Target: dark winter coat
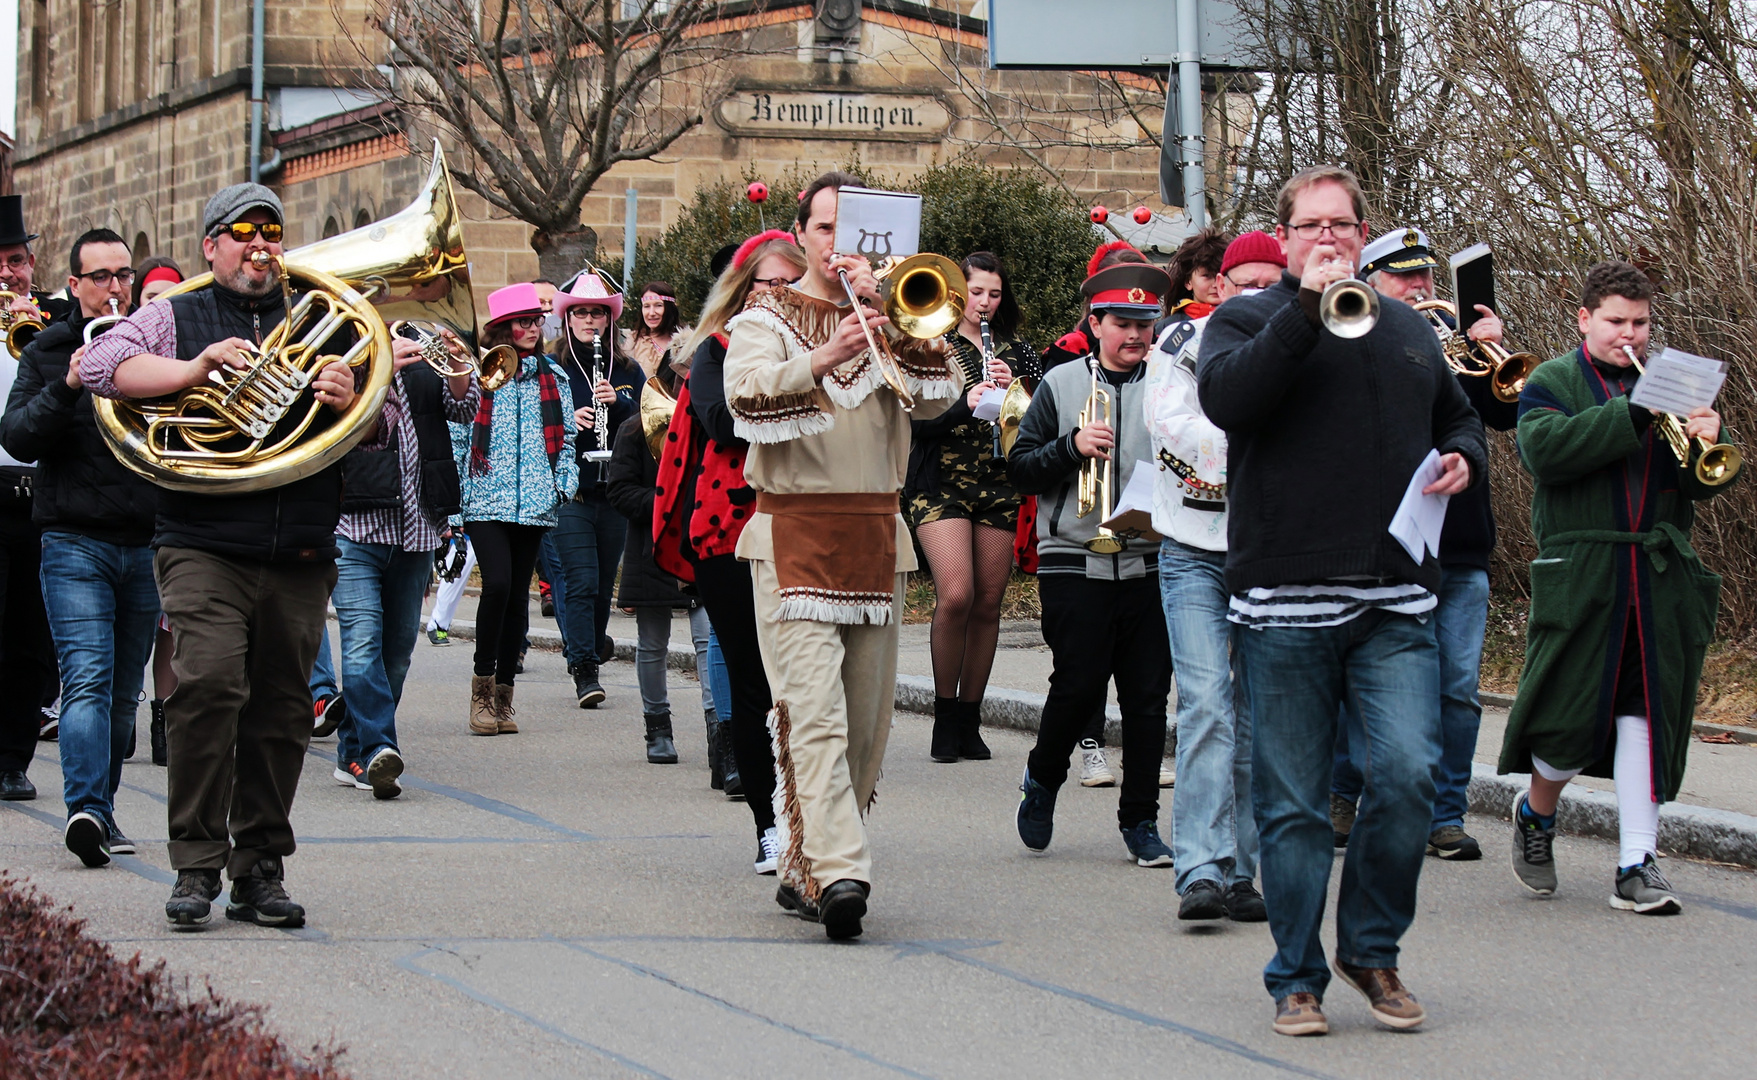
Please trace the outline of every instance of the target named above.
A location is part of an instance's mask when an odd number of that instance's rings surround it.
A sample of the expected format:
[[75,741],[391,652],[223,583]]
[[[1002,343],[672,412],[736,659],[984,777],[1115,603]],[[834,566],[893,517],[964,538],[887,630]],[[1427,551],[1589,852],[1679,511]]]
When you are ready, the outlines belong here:
[[654,560],[653,517],[658,469],[637,416],[625,421],[617,433],[611,459],[605,464],[606,498],[629,521],[617,598],[618,607],[640,607],[693,608],[695,600],[682,592],[677,578],[661,570]]

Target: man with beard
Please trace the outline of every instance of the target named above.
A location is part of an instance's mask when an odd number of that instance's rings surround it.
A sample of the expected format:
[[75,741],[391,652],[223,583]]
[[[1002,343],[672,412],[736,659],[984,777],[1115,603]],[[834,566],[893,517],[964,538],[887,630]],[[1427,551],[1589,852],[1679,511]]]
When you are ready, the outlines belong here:
[[[217,495],[162,489],[153,542],[157,583],[175,638],[176,691],[167,702],[169,857],[179,876],[165,911],[170,925],[189,928],[206,922],[224,868],[233,883],[227,917],[272,926],[302,926],[305,912],[284,890],[282,859],[296,848],[288,816],[312,730],[309,676],[324,627],[327,599],[335,583],[341,485],[339,464],[300,480],[247,494]],[[94,394],[115,399],[146,399],[179,393],[203,383],[219,368],[247,369],[257,345],[286,317],[287,305],[275,265],[256,266],[252,255],[280,256],[283,208],[276,194],[259,184],[236,184],[221,191],[205,205],[203,250],[214,274],[213,284],[144,308],[94,342],[81,363],[81,375]],[[341,415],[355,400],[355,374],[344,364],[332,361],[312,381],[316,401]],[[399,356],[418,347],[398,339]]]

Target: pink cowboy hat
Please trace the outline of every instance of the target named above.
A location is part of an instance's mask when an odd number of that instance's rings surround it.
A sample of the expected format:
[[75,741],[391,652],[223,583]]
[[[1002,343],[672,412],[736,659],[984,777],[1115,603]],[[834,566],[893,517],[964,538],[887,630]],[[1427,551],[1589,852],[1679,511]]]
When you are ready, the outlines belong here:
[[500,323],[519,316],[542,315],[542,306],[535,285],[527,282],[510,285],[495,291],[488,296],[489,319],[486,327],[492,327]]
[[610,309],[610,320],[613,325],[620,317],[623,306],[623,299],[620,293],[610,290],[600,276],[595,272],[588,270],[579,275],[568,292],[558,291],[553,300],[553,310],[558,317],[563,317],[570,308],[593,303]]

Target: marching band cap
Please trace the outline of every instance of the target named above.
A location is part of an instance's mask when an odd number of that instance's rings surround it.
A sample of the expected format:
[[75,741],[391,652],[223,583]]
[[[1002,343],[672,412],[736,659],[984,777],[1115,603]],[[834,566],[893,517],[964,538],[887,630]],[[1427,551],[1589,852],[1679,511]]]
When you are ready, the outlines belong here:
[[22,195],[14,195],[0,196],[0,246],[12,246],[30,243],[38,238],[38,234],[26,233],[22,208]]
[[1173,286],[1169,275],[1156,265],[1141,263],[1121,263],[1099,271],[1088,278],[1082,287],[1082,295],[1088,298],[1090,310],[1094,313],[1108,311],[1121,318],[1156,319],[1163,313],[1163,300]]
[[1440,264],[1434,255],[1428,236],[1418,228],[1391,229],[1363,247],[1360,274],[1362,278],[1376,272],[1406,273],[1422,269],[1437,268]]
[[271,189],[257,183],[240,183],[226,187],[210,198],[205,207],[203,215],[203,234],[210,234],[216,227],[232,224],[248,211],[257,207],[268,209],[273,215],[276,222],[284,223],[284,210],[280,199]]

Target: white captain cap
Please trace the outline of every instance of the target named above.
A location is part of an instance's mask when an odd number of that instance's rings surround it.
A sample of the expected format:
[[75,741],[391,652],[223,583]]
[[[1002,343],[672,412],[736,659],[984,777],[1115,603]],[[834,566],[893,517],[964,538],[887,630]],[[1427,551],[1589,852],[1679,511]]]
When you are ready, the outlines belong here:
[[1435,258],[1428,236],[1421,229],[1410,227],[1387,231],[1365,245],[1362,252],[1361,278],[1376,272],[1406,273],[1418,270],[1437,268],[1440,262]]

